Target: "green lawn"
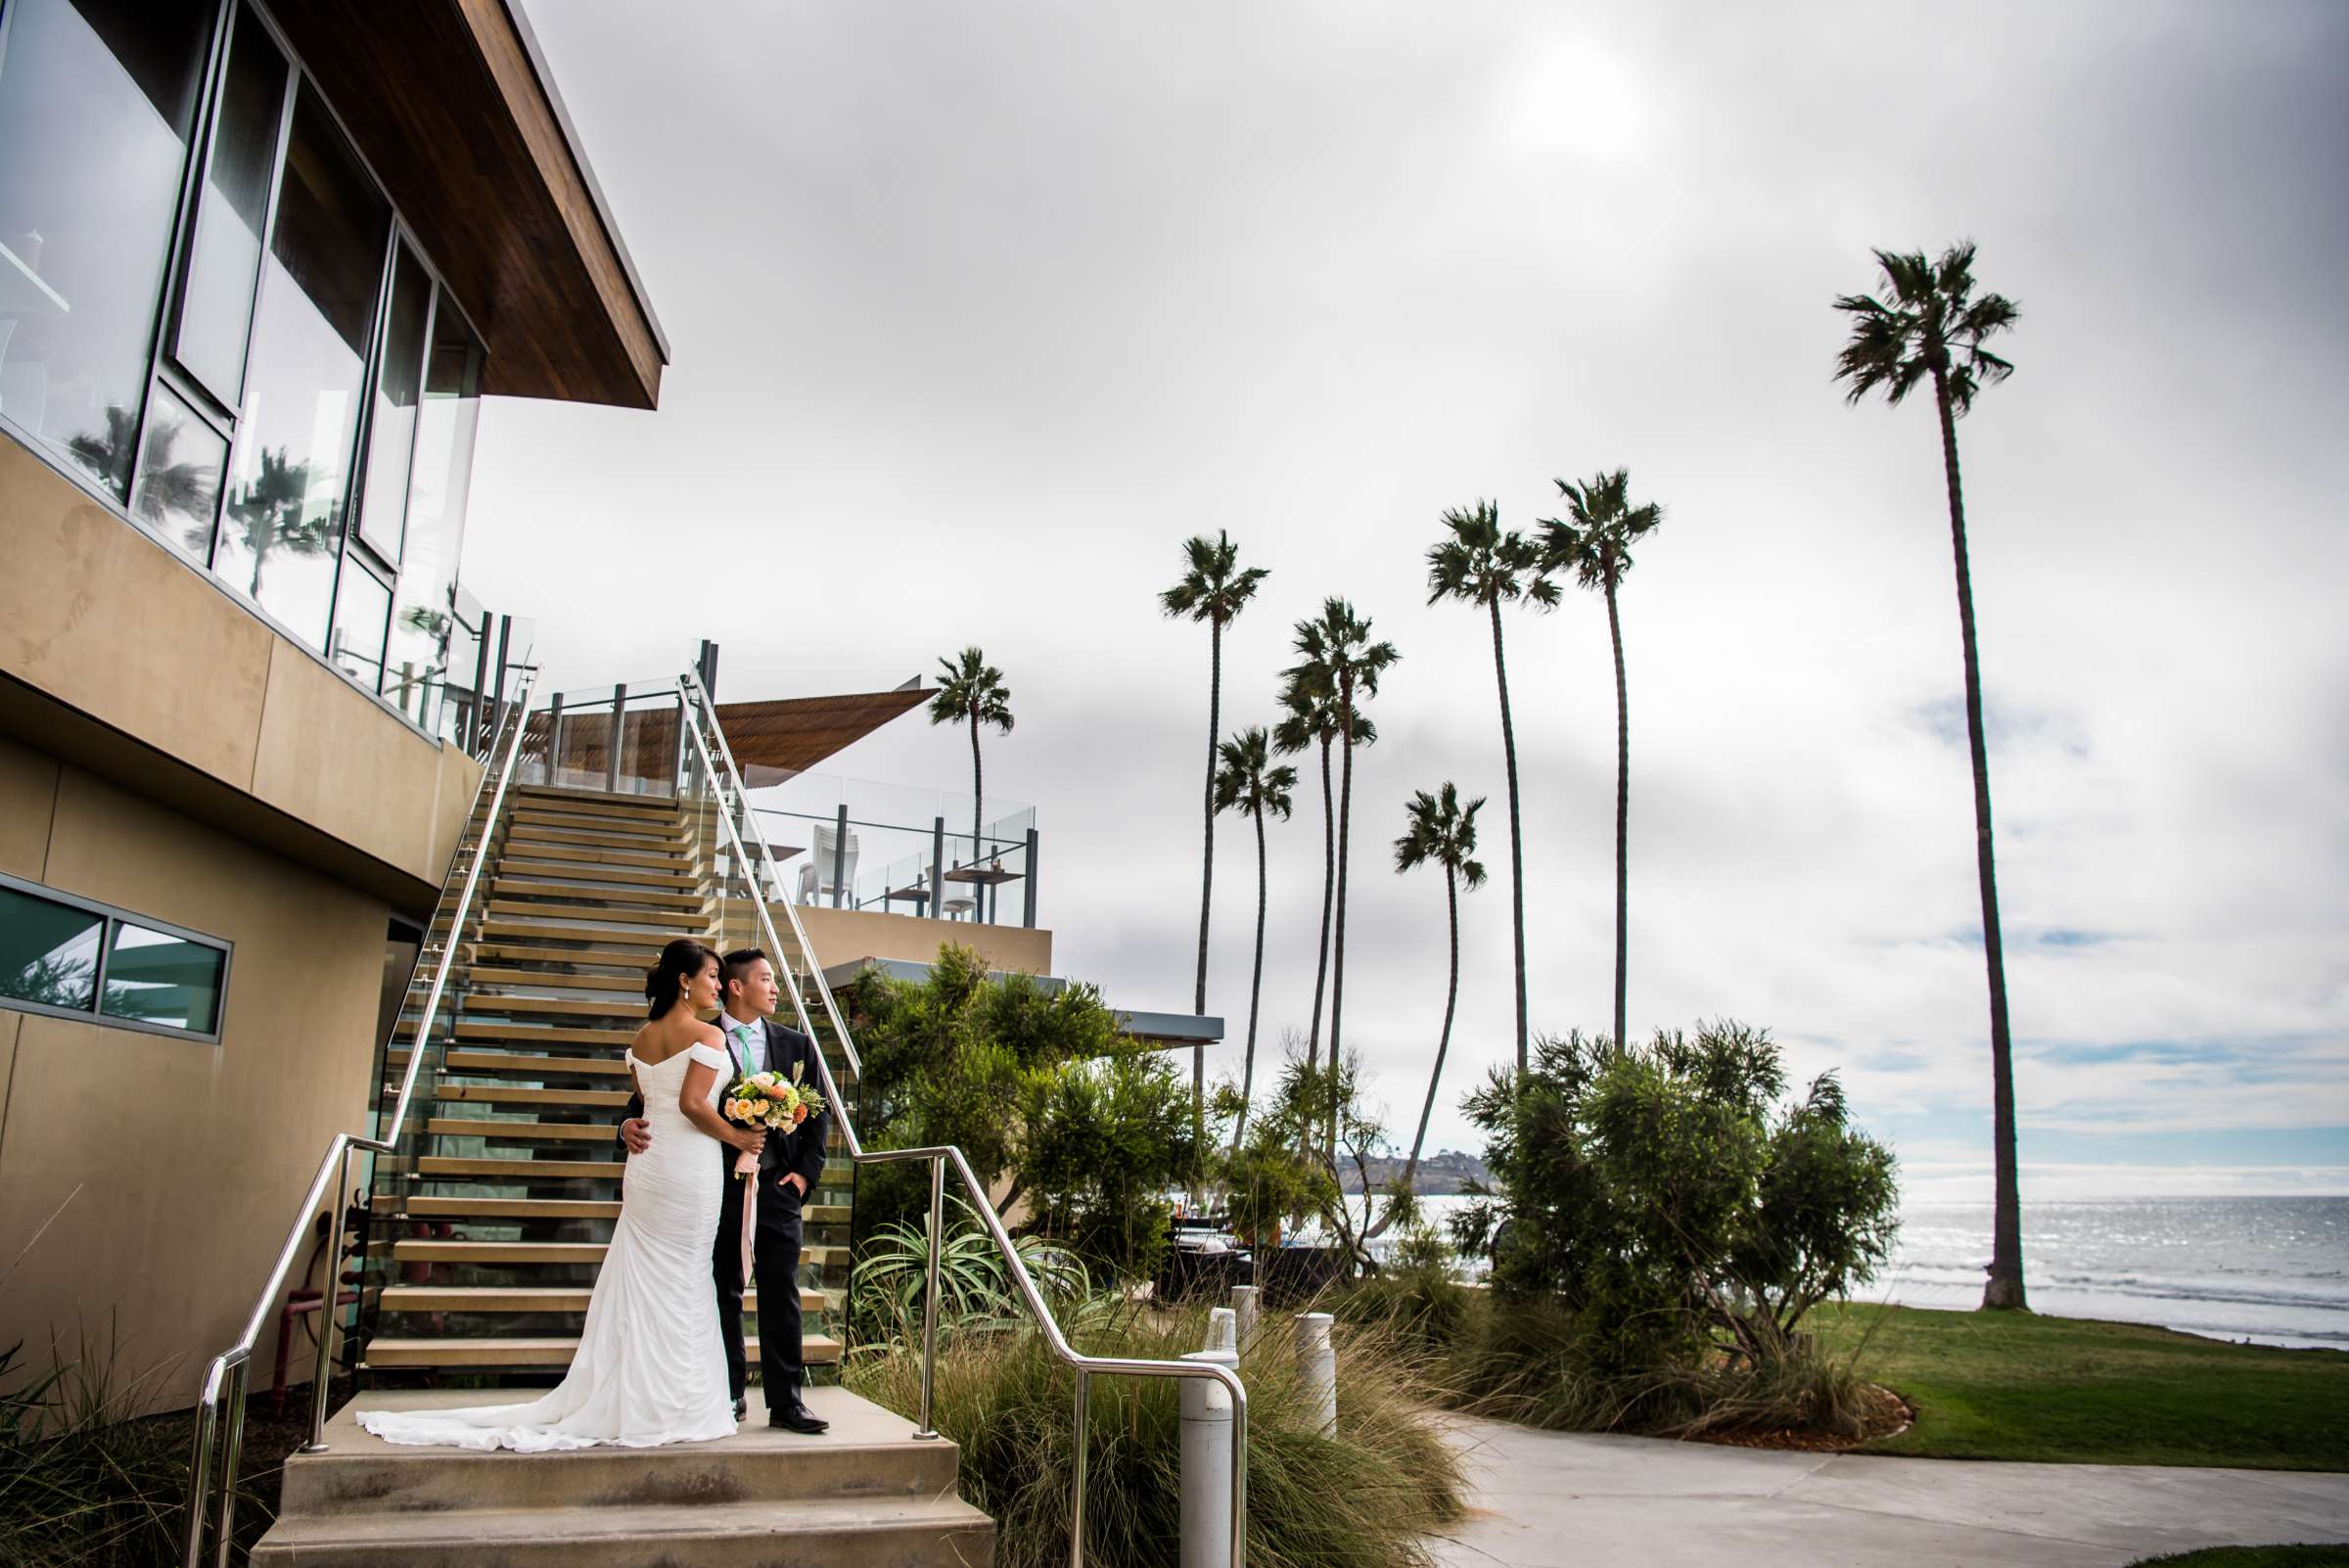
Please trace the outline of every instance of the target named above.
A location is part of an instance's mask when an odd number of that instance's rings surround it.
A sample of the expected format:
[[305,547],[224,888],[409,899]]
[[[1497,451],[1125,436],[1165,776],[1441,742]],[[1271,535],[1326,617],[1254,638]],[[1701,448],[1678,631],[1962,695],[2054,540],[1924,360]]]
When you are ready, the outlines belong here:
[[2138,1325],[2031,1315],[1855,1306],[1821,1309],[1807,1320],[1837,1353],[1856,1355],[1863,1374],[1903,1394],[1919,1411],[1908,1432],[1865,1445],[1863,1452],[1942,1457],[2349,1471],[2349,1354],[2237,1346]]
[[2131,1568],[2349,1568],[2349,1545],[2295,1545],[2238,1546],[2213,1548],[2141,1560]]

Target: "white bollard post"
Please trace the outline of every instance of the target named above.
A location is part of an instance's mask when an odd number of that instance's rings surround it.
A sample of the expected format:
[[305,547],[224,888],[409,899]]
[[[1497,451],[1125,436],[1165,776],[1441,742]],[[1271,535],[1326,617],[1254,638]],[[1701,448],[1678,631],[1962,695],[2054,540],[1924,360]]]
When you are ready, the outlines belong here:
[[1243,1348],[1249,1344],[1256,1331],[1259,1314],[1259,1288],[1253,1285],[1236,1285],[1231,1288],[1231,1304],[1235,1315],[1237,1344]]
[[1336,1355],[1332,1338],[1333,1315],[1323,1313],[1298,1314],[1295,1332],[1300,1373],[1312,1406],[1319,1409],[1318,1430],[1324,1437],[1335,1437],[1337,1417]]
[[[1233,1409],[1229,1391],[1219,1381],[1203,1378],[1180,1379],[1180,1504],[1179,1568],[1231,1568],[1232,1493],[1231,1482]],[[1237,1370],[1237,1350],[1213,1348],[1189,1354],[1184,1360],[1214,1362]],[[1221,1324],[1211,1322],[1210,1345],[1232,1320],[1228,1310],[1217,1309]]]

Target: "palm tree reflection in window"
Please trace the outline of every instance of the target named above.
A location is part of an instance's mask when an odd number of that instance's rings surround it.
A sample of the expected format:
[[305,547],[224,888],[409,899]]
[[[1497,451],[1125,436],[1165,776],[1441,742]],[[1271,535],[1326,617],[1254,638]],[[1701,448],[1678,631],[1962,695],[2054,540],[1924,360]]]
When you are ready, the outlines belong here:
[[321,516],[310,515],[305,504],[309,487],[309,464],[289,462],[287,448],[281,446],[273,456],[265,447],[258,452],[258,472],[251,484],[233,495],[226,507],[224,525],[234,531],[253,561],[247,594],[257,602],[261,599],[265,569],[273,553],[304,557],[327,554],[339,530],[343,506],[338,500]]
[[[217,483],[217,466],[199,460],[172,462],[172,453],[181,431],[178,426],[160,418],[150,421],[137,490],[131,498],[135,516],[162,528],[177,519],[202,520],[189,526],[190,548],[200,554],[208,543],[209,524]],[[67,444],[70,456],[118,494],[130,479],[136,431],[132,413],[117,404],[106,409],[104,435],[85,434],[72,437]]]

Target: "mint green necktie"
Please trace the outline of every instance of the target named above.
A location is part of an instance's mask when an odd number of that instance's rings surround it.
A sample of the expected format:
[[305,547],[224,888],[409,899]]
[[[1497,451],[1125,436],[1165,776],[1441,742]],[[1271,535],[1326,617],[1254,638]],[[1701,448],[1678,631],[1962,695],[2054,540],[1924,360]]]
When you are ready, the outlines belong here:
[[736,1025],[734,1031],[741,1049],[743,1069],[745,1073],[754,1073],[761,1070],[758,1055],[753,1046],[752,1025],[745,1023]]

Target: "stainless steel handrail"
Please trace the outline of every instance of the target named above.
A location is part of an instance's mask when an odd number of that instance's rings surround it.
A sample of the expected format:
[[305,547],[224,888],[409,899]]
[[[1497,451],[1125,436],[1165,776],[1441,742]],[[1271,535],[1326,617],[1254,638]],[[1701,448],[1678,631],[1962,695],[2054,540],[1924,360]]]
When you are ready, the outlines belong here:
[[[1213,1362],[1092,1357],[1074,1350],[1019,1254],[986,1191],[957,1145],[868,1151],[862,1146],[821,1049],[813,1053],[821,1087],[853,1163],[860,1165],[926,1160],[932,1168],[918,1437],[938,1438],[933,1419],[944,1166],[950,1162],[1053,1356],[1075,1369],[1070,1568],[1082,1568],[1090,1377],[1098,1374],[1206,1379],[1223,1384],[1233,1402],[1231,1568],[1245,1568],[1247,1516],[1247,1395],[1235,1371]],[[781,953],[783,945],[758,882],[760,868],[773,865],[709,698],[691,670],[679,682],[690,713],[685,726],[714,785],[731,788],[762,854],[754,860],[722,796],[717,812],[770,948]],[[788,920],[844,1054],[854,1065],[855,1053],[793,903],[776,879]],[[815,1038],[798,985],[788,988],[803,1032]],[[725,761],[722,775],[702,731],[705,717]]]
[[[412,1042],[396,1102],[379,1136],[336,1132],[320,1164],[268,1279],[237,1343],[207,1363],[197,1408],[184,1538],[184,1568],[201,1568],[208,1504],[207,1495],[215,1431],[224,1430],[218,1487],[217,1566],[228,1568],[233,1540],[233,1518],[250,1361],[263,1325],[276,1303],[321,1202],[332,1196],[308,1442],[298,1452],[322,1453],[340,1279],[344,1204],[353,1150],[394,1153],[437,1014],[447,987],[490,842],[501,815],[526,730],[530,692],[536,670],[526,667],[488,754],[491,760],[466,822],[481,816],[463,885]],[[483,791],[490,791],[486,815],[481,817]]]

